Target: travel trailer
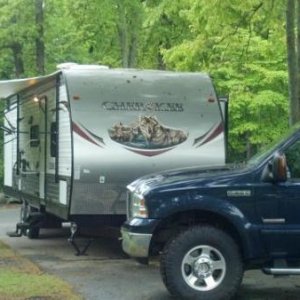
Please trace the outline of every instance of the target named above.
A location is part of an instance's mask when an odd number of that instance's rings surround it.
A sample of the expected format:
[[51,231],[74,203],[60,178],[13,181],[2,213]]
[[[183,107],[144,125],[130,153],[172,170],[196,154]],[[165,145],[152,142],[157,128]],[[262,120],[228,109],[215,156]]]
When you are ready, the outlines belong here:
[[118,226],[125,220],[126,208],[126,185],[138,177],[161,170],[199,165],[204,166],[225,165],[226,153],[226,103],[217,97],[211,78],[207,74],[197,73],[126,69],[110,69],[104,66],[68,64],[63,64],[55,73],[41,77],[3,81],[0,82],[0,97],[5,100],[4,123],[4,190],[6,195],[20,198],[23,203],[21,222],[17,224],[16,235],[26,234],[33,238],[38,237],[40,228],[60,224],[67,221],[78,227]]

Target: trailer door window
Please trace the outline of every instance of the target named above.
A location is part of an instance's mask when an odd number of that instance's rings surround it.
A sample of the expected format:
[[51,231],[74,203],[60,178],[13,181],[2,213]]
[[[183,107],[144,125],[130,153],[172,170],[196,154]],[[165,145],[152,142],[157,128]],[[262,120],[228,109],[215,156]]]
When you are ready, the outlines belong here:
[[52,122],[51,125],[51,138],[50,149],[50,153],[51,157],[56,157],[57,155],[57,126],[56,122]]
[[38,125],[34,125],[30,127],[30,147],[38,147],[40,143],[39,136],[39,127]]

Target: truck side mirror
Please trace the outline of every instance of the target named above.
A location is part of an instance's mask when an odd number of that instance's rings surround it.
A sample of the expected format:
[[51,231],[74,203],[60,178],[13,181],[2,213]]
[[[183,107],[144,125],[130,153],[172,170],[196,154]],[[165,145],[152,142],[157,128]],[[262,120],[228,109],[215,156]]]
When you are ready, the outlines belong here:
[[272,165],[273,181],[276,182],[285,182],[287,179],[287,167],[286,156],[283,154],[276,153],[273,159]]
[[276,153],[273,158],[267,165],[263,171],[262,176],[262,181],[267,182],[274,182],[272,183],[285,182],[287,179],[287,167],[286,158],[284,154]]

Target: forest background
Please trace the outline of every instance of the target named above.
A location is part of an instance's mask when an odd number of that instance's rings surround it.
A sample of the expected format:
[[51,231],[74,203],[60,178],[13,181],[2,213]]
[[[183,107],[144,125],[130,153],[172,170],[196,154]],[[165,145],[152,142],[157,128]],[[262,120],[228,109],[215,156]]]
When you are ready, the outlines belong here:
[[[260,0],[131,0],[0,0],[0,80],[42,75],[56,70],[56,65],[65,62],[73,62],[87,64],[101,64],[113,67],[122,67],[207,72],[212,76],[219,95],[229,97],[229,153],[231,161],[246,160],[264,145],[275,139],[287,130],[291,122],[290,118],[289,83],[288,68],[287,25],[291,27],[292,38],[291,43],[295,43],[296,24],[287,14],[289,4],[292,18],[296,18],[295,8],[296,0]],[[293,45],[294,56],[298,50]]]

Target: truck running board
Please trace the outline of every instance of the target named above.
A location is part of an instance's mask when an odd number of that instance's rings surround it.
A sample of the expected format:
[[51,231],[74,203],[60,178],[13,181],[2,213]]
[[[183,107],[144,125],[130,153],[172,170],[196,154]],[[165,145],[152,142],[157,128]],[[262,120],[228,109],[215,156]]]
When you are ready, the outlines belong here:
[[265,274],[270,275],[300,275],[300,268],[263,268],[262,270]]

